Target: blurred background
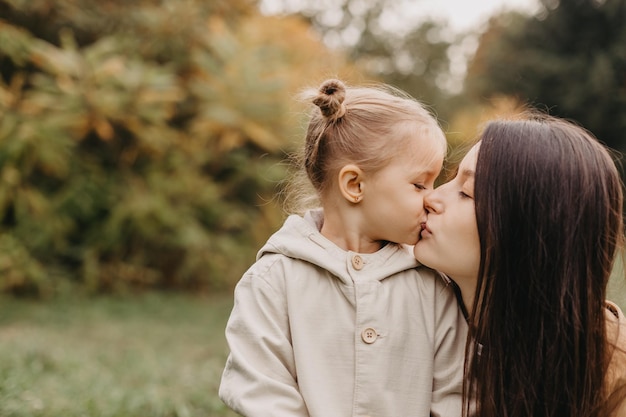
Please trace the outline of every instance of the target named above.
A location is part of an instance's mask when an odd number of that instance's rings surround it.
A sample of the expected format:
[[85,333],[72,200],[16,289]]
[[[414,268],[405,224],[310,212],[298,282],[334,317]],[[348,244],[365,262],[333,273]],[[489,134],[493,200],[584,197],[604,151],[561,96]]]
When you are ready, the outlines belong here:
[[[384,82],[398,87],[428,105],[447,133],[452,165],[477,136],[484,121],[532,107],[579,122],[612,148],[621,167],[626,137],[626,0],[482,0],[474,2],[447,0],[29,0],[0,0],[0,416],[229,416],[215,392],[227,352],[222,333],[232,302],[232,288],[254,259],[256,251],[285,218],[284,184],[291,177],[287,157],[301,145],[306,107],[294,98],[302,88],[318,86],[325,78],[338,77],[351,84]],[[626,286],[620,269],[611,282],[610,296],[626,309]]]

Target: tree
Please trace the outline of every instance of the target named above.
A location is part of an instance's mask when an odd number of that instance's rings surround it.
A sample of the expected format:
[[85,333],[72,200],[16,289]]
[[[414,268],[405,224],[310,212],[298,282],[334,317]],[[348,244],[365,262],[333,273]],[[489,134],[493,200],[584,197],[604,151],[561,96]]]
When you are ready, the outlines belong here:
[[626,128],[626,47],[626,0],[571,0],[565,1],[543,0],[544,12],[530,17],[509,13],[491,21],[490,29],[482,36],[478,50],[469,70],[466,82],[467,91],[476,98],[481,97],[487,98],[501,94],[513,96],[532,105],[548,109],[550,113],[575,120],[590,130],[601,140],[610,146],[622,151],[626,150],[624,135]]
[[[285,177],[284,153],[291,148],[295,131],[290,103],[295,85],[315,77],[321,67],[341,67],[343,62],[310,36],[308,26],[299,20],[261,17],[252,2],[245,0],[147,0],[130,3],[124,0],[0,0],[0,217],[0,290],[17,293],[52,294],[74,284],[88,291],[117,291],[132,287],[216,290],[231,285],[252,261],[259,245],[282,220],[281,208],[271,202],[279,182]],[[283,42],[284,38],[299,40],[298,44]]]
[[303,1],[297,2],[285,0],[273,3],[278,10],[289,13],[298,13],[305,17],[322,37],[326,44],[333,48],[344,51],[360,69],[376,80],[395,86],[429,105],[434,105],[440,114],[450,114],[452,110],[448,104],[453,93],[446,89],[446,82],[451,75],[449,51],[459,36],[448,32],[443,23],[430,20],[411,25],[402,15],[408,9],[412,7],[412,2],[404,0],[375,0]]

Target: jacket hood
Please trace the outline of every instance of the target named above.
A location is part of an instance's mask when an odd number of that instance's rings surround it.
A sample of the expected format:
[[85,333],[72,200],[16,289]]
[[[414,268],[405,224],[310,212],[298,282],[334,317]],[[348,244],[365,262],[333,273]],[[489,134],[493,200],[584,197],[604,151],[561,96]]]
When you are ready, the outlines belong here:
[[303,217],[296,215],[289,216],[281,228],[273,234],[257,254],[257,260],[268,254],[279,254],[316,265],[336,276],[347,284],[351,284],[356,276],[352,261],[357,254],[363,261],[363,266],[358,272],[359,279],[382,280],[396,273],[420,266],[414,257],[410,246],[392,243],[387,244],[377,252],[369,254],[362,254],[342,249],[322,235],[320,231],[323,223],[323,213],[321,209],[308,211]]

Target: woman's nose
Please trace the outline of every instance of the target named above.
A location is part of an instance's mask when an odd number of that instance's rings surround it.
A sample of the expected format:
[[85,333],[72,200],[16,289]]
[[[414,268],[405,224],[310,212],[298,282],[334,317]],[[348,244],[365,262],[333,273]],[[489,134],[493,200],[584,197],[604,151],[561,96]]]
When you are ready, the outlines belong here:
[[438,188],[429,192],[424,198],[424,207],[428,213],[440,213],[443,207],[440,197],[440,192]]

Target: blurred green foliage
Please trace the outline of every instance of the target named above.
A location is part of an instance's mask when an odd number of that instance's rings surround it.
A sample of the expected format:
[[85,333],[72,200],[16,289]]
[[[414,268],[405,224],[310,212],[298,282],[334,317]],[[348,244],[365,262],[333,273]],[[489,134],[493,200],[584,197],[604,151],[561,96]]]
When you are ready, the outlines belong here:
[[271,2],[286,11],[298,12],[308,20],[328,44],[343,48],[357,65],[376,79],[400,89],[428,105],[433,106],[437,114],[444,118],[451,117],[455,109],[453,93],[447,89],[446,81],[450,79],[452,62],[449,56],[454,43],[459,41],[463,36],[455,34],[447,28],[444,22],[432,18],[419,22],[413,22],[405,16],[411,3],[403,0],[338,0],[331,2],[306,1],[298,3],[287,0],[275,0]]
[[535,16],[505,15],[493,20],[489,29],[483,34],[478,51],[470,68],[466,83],[468,93],[477,98],[489,98],[499,95],[511,96],[536,107],[547,109],[552,114],[576,120],[610,146],[621,151],[626,151],[626,140],[624,134],[626,130],[626,11],[626,0],[571,0],[565,1],[541,0],[544,10]]
[[[348,51],[352,59],[377,78],[402,89],[434,108],[448,134],[451,146],[476,138],[478,126],[488,119],[501,116],[510,116],[523,110],[524,106],[536,107],[558,116],[573,119],[590,130],[603,141],[617,150],[626,151],[626,127],[626,60],[626,0],[539,0],[535,14],[506,12],[505,8],[485,26],[463,33],[456,33],[442,20],[411,21],[405,17],[411,2],[400,0],[338,0],[331,2],[272,0],[272,9],[301,14],[321,33],[327,43],[340,46]],[[470,58],[476,41],[480,44],[471,61],[461,91],[458,77],[464,70],[463,57]]]
[[285,176],[283,158],[293,131],[285,119],[288,83],[280,77],[285,45],[262,45],[253,35],[238,36],[241,23],[256,13],[255,3],[245,0],[146,0],[134,2],[119,0],[0,0],[0,291],[44,296],[77,287],[88,292],[119,291],[137,287],[216,290],[232,284],[252,261],[260,243],[281,222],[282,212],[271,201],[277,182]]
[[[255,0],[0,0],[0,292],[46,296],[77,287],[87,292],[118,292],[133,288],[152,288],[208,291],[230,287],[253,260],[257,249],[284,217],[274,196],[287,175],[284,154],[291,151],[302,125],[292,97],[298,88],[317,85],[328,76],[363,82],[363,74],[391,84],[436,107],[453,147],[457,131],[472,139],[475,128],[485,116],[517,111],[521,102],[547,107],[553,114],[575,119],[612,147],[624,151],[626,99],[626,0],[542,0],[543,10],[536,16],[505,14],[493,20],[483,35],[466,79],[466,90],[458,96],[441,88],[451,76],[451,50],[462,37],[452,36],[441,23],[431,21],[397,31],[381,24],[384,15],[403,13],[400,0],[340,0],[327,11],[321,3],[309,2],[301,14],[288,17],[261,16]],[[341,52],[331,52],[319,39],[342,46]]]

